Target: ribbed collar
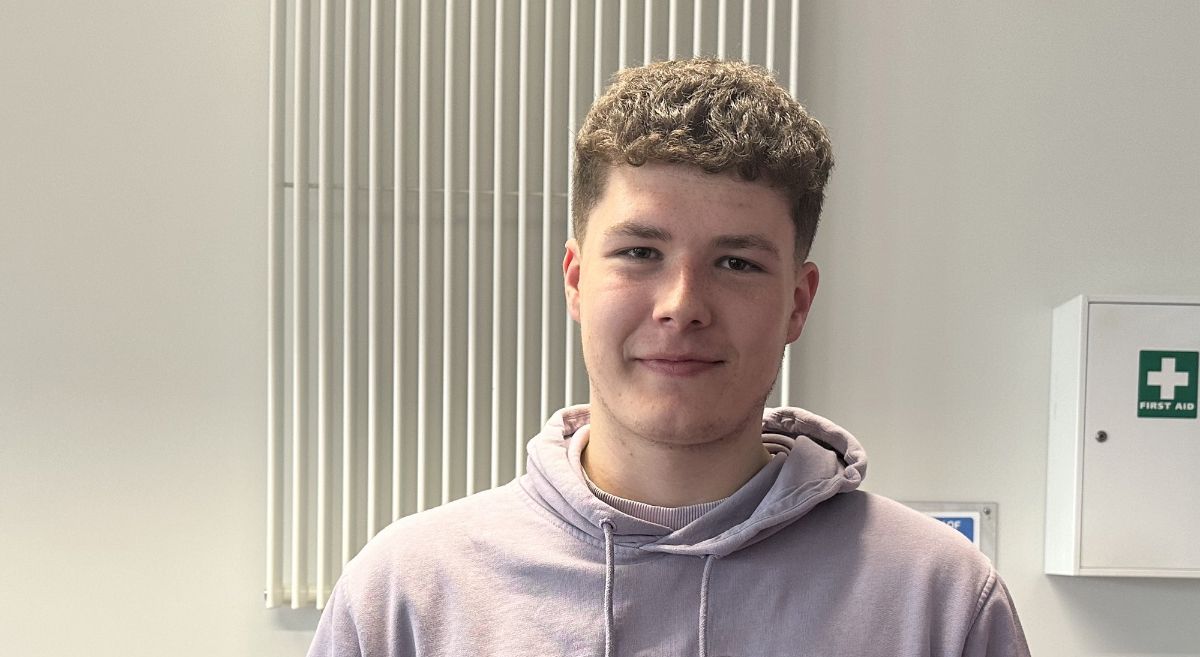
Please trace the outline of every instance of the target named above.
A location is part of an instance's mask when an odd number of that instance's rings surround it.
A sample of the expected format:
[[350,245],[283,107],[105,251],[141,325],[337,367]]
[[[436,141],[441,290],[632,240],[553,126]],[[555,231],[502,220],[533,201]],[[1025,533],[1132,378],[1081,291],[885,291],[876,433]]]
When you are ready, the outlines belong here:
[[[621,512],[639,519],[668,527],[673,530],[678,530],[694,521],[729,498],[709,502],[679,507],[661,507],[623,498],[604,491],[593,483],[584,470],[583,475],[588,487],[595,496],[606,504]],[[589,427],[584,427],[580,431],[586,431]]]

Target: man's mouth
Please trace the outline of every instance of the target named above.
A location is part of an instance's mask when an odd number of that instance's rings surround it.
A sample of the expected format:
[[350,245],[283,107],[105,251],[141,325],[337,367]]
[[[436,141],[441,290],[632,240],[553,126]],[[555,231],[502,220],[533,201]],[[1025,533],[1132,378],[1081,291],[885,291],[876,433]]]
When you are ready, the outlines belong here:
[[638,363],[654,372],[664,375],[678,377],[684,377],[698,375],[712,370],[720,366],[724,362],[697,355],[677,355],[657,354],[646,357],[636,359]]

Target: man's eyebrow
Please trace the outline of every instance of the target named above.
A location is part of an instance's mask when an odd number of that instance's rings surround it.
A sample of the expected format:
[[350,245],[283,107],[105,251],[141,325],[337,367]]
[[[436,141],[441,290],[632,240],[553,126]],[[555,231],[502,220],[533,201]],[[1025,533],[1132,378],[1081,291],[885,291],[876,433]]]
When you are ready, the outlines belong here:
[[[605,231],[605,236],[610,238],[617,237],[629,237],[667,242],[673,239],[671,233],[659,227],[634,220],[630,220],[614,224]],[[779,249],[769,240],[762,236],[753,234],[735,234],[720,236],[713,240],[713,244],[717,249],[748,250],[756,250],[765,252],[776,257],[780,257]]]
[[605,232],[605,237],[629,237],[662,241],[669,241],[673,238],[668,231],[655,226],[630,220],[618,223],[608,228]]
[[718,237],[714,242],[715,246],[722,249],[747,249],[764,251],[776,257],[780,256],[779,249],[769,240],[759,235],[747,234],[745,235],[730,235]]

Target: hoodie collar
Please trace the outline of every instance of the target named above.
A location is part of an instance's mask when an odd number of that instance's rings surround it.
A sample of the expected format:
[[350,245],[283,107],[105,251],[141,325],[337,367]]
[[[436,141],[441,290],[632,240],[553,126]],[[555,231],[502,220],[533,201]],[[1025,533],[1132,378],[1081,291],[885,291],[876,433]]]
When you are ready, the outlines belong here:
[[579,457],[586,445],[586,434],[578,431],[589,423],[588,406],[582,405],[559,410],[528,444],[528,469],[520,484],[536,502],[582,532],[604,542],[607,523],[617,546],[646,552],[723,557],[776,533],[829,497],[858,488],[866,471],[866,456],[860,445],[849,433],[824,418],[797,408],[765,409],[763,419],[763,443],[775,457],[735,493],[699,519],[678,530],[623,514],[601,501],[588,489]]

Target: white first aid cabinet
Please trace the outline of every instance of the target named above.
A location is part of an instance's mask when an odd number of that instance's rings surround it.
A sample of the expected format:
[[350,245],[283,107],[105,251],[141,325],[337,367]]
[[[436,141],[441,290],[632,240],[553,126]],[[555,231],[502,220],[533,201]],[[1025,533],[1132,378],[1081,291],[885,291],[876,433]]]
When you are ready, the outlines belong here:
[[1133,298],[1079,296],[1056,309],[1053,324],[1045,547],[1046,574],[1158,577],[1200,577],[1200,421],[1197,417],[1198,361],[1200,357],[1200,299]]

